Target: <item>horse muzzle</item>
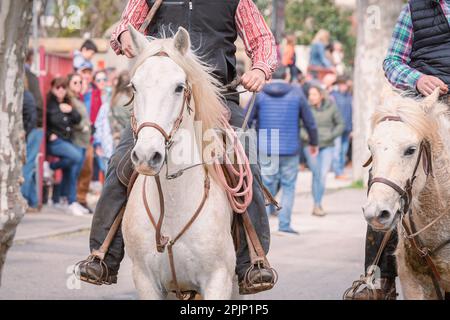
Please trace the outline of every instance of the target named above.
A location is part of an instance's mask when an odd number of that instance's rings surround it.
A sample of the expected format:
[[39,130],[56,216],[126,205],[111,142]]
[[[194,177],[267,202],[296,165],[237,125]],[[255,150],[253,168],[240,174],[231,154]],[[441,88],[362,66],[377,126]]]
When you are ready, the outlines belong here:
[[363,208],[364,217],[369,224],[374,230],[381,231],[388,231],[392,229],[396,224],[399,211],[394,209],[392,209],[387,206],[381,206],[374,202],[370,202],[365,206]]
[[147,151],[145,152],[136,146],[131,153],[131,159],[137,172],[143,175],[149,176],[153,176],[158,175],[162,168],[164,163],[165,157],[164,153],[159,151]]

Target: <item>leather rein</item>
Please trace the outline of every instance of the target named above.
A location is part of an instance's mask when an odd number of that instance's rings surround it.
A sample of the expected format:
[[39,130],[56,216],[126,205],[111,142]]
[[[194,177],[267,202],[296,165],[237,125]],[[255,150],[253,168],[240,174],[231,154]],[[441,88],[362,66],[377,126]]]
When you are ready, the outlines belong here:
[[[433,255],[450,243],[450,239],[432,250],[425,246],[418,236],[437,222],[446,214],[445,212],[439,216],[429,224],[417,232],[412,216],[412,191],[413,185],[417,177],[417,171],[421,161],[426,176],[433,176],[432,159],[431,148],[430,144],[427,140],[423,140],[420,145],[419,153],[417,159],[412,176],[407,180],[404,188],[400,187],[397,183],[382,177],[371,178],[369,182],[368,192],[369,194],[373,185],[377,183],[384,184],[395,190],[400,196],[402,203],[402,208],[397,214],[401,214],[401,221],[405,232],[405,236],[408,240],[411,246],[416,252],[421,259],[425,262],[431,272],[432,281],[437,295],[440,300],[444,300],[440,274],[432,258]],[[387,116],[380,121],[380,123],[386,121],[394,121],[403,122],[401,118],[396,116]],[[363,166],[367,167],[373,162],[372,156]]]

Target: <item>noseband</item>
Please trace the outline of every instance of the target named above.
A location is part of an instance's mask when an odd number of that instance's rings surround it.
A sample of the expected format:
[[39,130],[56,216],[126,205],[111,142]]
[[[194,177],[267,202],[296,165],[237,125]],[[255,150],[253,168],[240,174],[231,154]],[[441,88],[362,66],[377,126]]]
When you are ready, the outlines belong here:
[[[368,191],[369,194],[373,185],[377,183],[385,184],[386,185],[393,189],[399,194],[402,201],[402,211],[403,215],[408,213],[410,210],[412,198],[412,188],[415,181],[417,177],[417,171],[419,167],[421,161],[422,161],[423,169],[426,175],[426,176],[433,175],[432,167],[431,152],[431,148],[429,143],[427,140],[423,140],[420,145],[419,153],[417,159],[411,178],[407,180],[404,188],[401,187],[396,183],[388,179],[382,177],[378,177],[370,178],[369,182]],[[386,121],[394,121],[403,122],[401,118],[393,116],[389,116],[382,119],[379,123]],[[364,165],[365,169],[367,167],[372,163],[373,159],[371,156],[370,158]]]

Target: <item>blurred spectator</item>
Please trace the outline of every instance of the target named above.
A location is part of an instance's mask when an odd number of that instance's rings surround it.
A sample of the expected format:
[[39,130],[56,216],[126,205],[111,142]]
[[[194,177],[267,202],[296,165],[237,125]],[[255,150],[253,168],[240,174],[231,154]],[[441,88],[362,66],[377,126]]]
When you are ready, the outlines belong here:
[[98,49],[94,42],[92,40],[88,39],[83,44],[79,51],[75,51],[74,54],[74,58],[73,65],[75,72],[79,71],[86,63],[92,63],[92,60],[95,54],[98,53]]
[[[82,160],[78,164],[76,168],[76,177],[78,181],[86,156],[86,152],[90,146],[91,140],[91,128],[90,119],[85,105],[82,99],[81,91],[82,89],[82,77],[78,74],[75,73],[68,76],[69,89],[68,92],[71,100],[71,104],[81,117],[81,122],[74,126],[72,138],[73,144],[78,147],[82,156]],[[80,210],[84,213],[92,213],[92,210],[89,208],[87,203],[76,203],[81,206]]]
[[113,143],[114,148],[116,148],[120,140],[121,133],[130,122],[130,118],[131,116],[129,107],[124,106],[131,101],[133,95],[132,88],[129,86],[130,82],[130,75],[128,71],[122,71],[117,78],[117,82],[113,90],[111,105],[110,111],[108,117],[112,135]]
[[[95,123],[100,109],[102,105],[102,94],[94,81],[93,66],[91,62],[85,62],[80,68],[79,72],[83,80],[82,93],[83,97],[83,101],[87,109],[91,124],[92,132],[95,133]],[[78,191],[77,198],[79,203],[83,205],[87,204],[87,197],[94,170],[94,151],[92,143],[87,149],[84,163],[78,181]]]
[[[311,152],[308,147],[304,148],[305,155],[307,159],[308,166],[313,173],[312,190],[314,201],[313,215],[318,216],[325,216],[326,214],[322,206],[322,199],[325,191],[327,174],[330,170],[332,164],[334,152],[334,139],[343,134],[345,126],[341,115],[335,104],[327,97],[327,93],[320,85],[312,84],[309,89],[309,101],[317,125],[319,138],[319,152],[318,156],[314,156]],[[308,142],[306,130],[302,130],[301,136],[304,143]]]
[[79,113],[72,107],[70,99],[67,93],[67,83],[65,78],[55,78],[51,84],[51,88],[47,100],[47,140],[48,138],[47,148],[48,154],[60,158],[55,162],[50,164],[50,169],[55,170],[63,170],[63,178],[60,186],[55,186],[53,194],[53,203],[57,205],[60,204],[60,193],[67,195],[67,200],[69,207],[69,211],[74,215],[83,215],[76,204],[76,173],[77,167],[82,160],[82,156],[80,150],[71,142],[74,126],[80,123],[81,117]]
[[345,56],[344,48],[341,42],[336,41],[333,43],[331,55],[332,55],[332,61],[338,76],[343,76],[346,68],[344,60]]
[[310,60],[310,65],[313,66],[325,68],[332,68],[333,66],[332,62],[327,58],[326,53],[326,48],[330,42],[330,33],[326,30],[322,29],[318,31],[318,32],[314,38],[311,45]]
[[33,62],[34,57],[34,53],[32,49],[29,49],[26,59],[25,66],[25,73],[28,85],[28,90],[33,96],[36,104],[37,112],[37,127],[42,129],[43,123],[43,100],[42,95],[40,89],[39,80],[37,76],[31,71],[31,67]]
[[29,84],[26,76],[24,79],[24,85],[23,116],[23,122],[26,135],[26,163],[24,164],[23,171],[24,182],[21,188],[22,194],[27,201],[29,207],[26,211],[30,213],[38,212],[38,199],[36,173],[37,173],[36,160],[43,138],[43,130],[38,128],[37,127],[37,119],[38,115],[37,104],[33,95],[29,90]]
[[[285,80],[287,76],[287,69],[283,66],[274,73],[272,82],[264,87],[263,92],[258,95],[250,120],[255,122],[259,138],[260,155],[266,159],[261,161],[263,182],[273,195],[277,193],[279,184],[282,191],[281,210],[279,214],[279,231],[294,234],[299,234],[291,226],[291,216],[295,198],[295,192],[298,173],[300,146],[299,136],[300,120],[302,120],[309,137],[310,153],[314,155],[318,152],[318,135],[315,122],[306,98],[300,87],[291,85]],[[268,214],[274,214],[275,208],[271,205],[268,209]],[[279,133],[279,139],[271,134]]]
[[323,86],[327,92],[327,93],[331,93],[333,91],[337,78],[336,74],[332,73],[328,73],[323,77],[322,82]]
[[296,66],[296,55],[295,50],[296,40],[296,36],[293,34],[289,34],[291,35],[286,36],[286,44],[284,49],[282,62],[283,66],[287,67],[290,73],[290,81],[292,82],[296,82],[298,74],[298,69]]
[[116,68],[114,67],[107,67],[105,70],[107,77],[108,81],[107,82],[108,87],[113,88],[116,86],[118,78],[118,72]]
[[100,170],[106,172],[107,168],[107,164],[113,152],[113,139],[109,119],[111,95],[110,89],[107,85],[108,80],[106,72],[100,71],[95,74],[95,84],[102,93],[102,101],[103,103],[98,114],[95,124],[94,145],[95,156]]
[[353,97],[349,90],[348,81],[346,77],[340,76],[337,81],[337,89],[332,92],[331,96],[334,100],[340,112],[345,124],[345,129],[342,135],[336,138],[335,143],[335,152],[333,164],[333,169],[336,175],[336,179],[348,179],[344,174],[344,170],[346,162],[347,155],[349,148],[352,130],[353,130],[352,109],[352,103]]

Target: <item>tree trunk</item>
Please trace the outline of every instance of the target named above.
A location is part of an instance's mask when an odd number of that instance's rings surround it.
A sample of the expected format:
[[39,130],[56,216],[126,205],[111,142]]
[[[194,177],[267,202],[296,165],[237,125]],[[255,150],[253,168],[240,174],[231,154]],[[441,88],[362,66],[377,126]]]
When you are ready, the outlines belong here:
[[382,88],[386,82],[382,66],[391,38],[394,27],[404,2],[403,0],[358,0],[357,12],[358,26],[358,34],[355,67],[354,114],[353,166],[353,176],[355,181],[363,180],[367,181],[367,172],[361,167],[370,155],[367,146],[367,141],[370,130],[370,118],[375,108],[380,102]]
[[22,116],[24,62],[25,52],[27,48],[29,28],[31,23],[33,0],[0,0],[0,280],[8,249],[11,247],[17,226],[24,214],[25,204],[20,192],[22,162],[25,154],[25,134],[23,129]]
[[272,23],[272,31],[277,42],[277,43],[281,43],[282,40],[284,36],[285,30],[285,16],[286,0],[273,0]]

